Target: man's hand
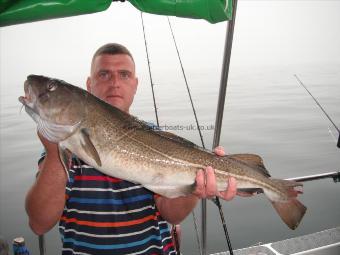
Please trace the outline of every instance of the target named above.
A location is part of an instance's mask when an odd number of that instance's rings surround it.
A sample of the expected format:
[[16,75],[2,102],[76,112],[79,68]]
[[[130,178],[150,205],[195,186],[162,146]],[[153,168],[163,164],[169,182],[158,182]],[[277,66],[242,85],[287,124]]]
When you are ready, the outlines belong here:
[[37,134],[40,140],[44,147],[45,147],[46,151],[50,152],[52,151],[57,152],[58,150],[58,145],[55,143],[53,143],[48,140],[42,135],[41,135],[39,131],[38,130]]
[[197,173],[196,178],[196,188],[193,194],[200,198],[212,198],[216,196],[228,201],[233,199],[237,193],[236,181],[234,177],[229,178],[228,182],[228,186],[226,191],[219,192],[217,189],[215,173],[213,168],[209,166],[203,170],[201,170]]
[[[228,180],[227,190],[223,191],[218,191],[217,189],[216,178],[214,170],[210,165],[203,170],[198,171],[196,178],[196,188],[193,194],[200,198],[212,198],[216,196],[228,201],[233,199],[237,195],[245,197],[251,196],[251,194],[239,192],[237,192],[237,183],[235,177],[230,177]],[[219,156],[224,156],[225,154],[223,147],[219,146],[214,149],[215,154]]]
[[46,155],[43,161],[39,165],[39,174],[35,182],[27,194],[25,206],[29,219],[29,224],[32,230],[38,235],[44,234],[56,225],[61,216],[65,206],[65,190],[67,179],[66,173],[61,162],[60,162],[58,150],[58,145],[49,141],[38,132],[38,136],[46,151]]

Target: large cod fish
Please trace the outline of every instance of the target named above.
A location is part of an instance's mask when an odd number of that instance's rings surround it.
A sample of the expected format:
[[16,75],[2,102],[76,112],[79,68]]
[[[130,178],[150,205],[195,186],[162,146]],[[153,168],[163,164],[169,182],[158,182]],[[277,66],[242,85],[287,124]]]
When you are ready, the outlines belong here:
[[227,188],[227,179],[231,176],[235,177],[239,189],[245,190],[261,189],[270,201],[282,219],[291,229],[295,229],[298,225],[306,211],[306,207],[296,199],[297,195],[302,192],[297,187],[303,185],[296,182],[276,179],[272,179],[264,166],[260,157],[252,154],[240,154],[221,157],[196,145],[191,142],[173,134],[153,129],[144,122],[104,102],[81,88],[71,85],[63,81],[42,76],[30,75],[24,83],[25,96],[19,97],[19,101],[25,106],[25,110],[37,124],[39,132],[47,139],[52,142],[58,143],[60,158],[65,168],[68,164],[68,150],[87,163],[105,174],[143,185],[147,189],[166,197],[173,198],[186,195],[194,191],[196,172],[208,166],[212,166],[215,170],[218,190],[222,191]]

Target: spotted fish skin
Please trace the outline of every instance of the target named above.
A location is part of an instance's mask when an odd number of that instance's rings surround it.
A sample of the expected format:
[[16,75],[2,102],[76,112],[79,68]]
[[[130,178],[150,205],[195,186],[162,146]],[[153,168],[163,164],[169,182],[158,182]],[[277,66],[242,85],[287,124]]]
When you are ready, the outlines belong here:
[[261,189],[270,201],[284,222],[293,230],[297,227],[305,213],[306,207],[296,199],[301,190],[302,184],[292,181],[288,181],[271,178],[264,166],[261,157],[251,154],[238,154],[221,157],[196,145],[189,141],[174,134],[154,129],[144,122],[108,104],[82,89],[60,80],[31,74],[24,83],[25,96],[19,97],[19,101],[25,106],[26,111],[37,124],[39,132],[47,139],[59,144],[61,161],[66,169],[68,158],[66,151],[70,151],[78,157],[105,174],[143,185],[147,189],[166,197],[173,198],[190,194],[194,190],[196,173],[207,166],[212,166],[215,170],[217,181],[217,188],[221,191],[227,188],[227,179],[232,176],[236,178],[238,190],[248,190]]

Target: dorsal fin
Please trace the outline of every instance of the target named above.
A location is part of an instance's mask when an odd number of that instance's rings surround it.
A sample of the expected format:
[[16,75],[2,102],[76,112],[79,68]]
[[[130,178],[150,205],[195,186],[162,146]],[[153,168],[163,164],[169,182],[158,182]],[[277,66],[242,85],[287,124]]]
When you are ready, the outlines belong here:
[[263,163],[263,161],[261,157],[255,154],[233,154],[227,156],[231,158],[240,161],[252,167],[253,167],[254,170],[261,174],[262,174],[267,177],[270,177],[270,175],[268,171],[265,167]]

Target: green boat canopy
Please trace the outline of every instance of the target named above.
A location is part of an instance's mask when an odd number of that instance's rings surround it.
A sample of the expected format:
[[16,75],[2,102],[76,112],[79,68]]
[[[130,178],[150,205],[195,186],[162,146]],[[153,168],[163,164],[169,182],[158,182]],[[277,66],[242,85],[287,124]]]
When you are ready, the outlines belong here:
[[[108,9],[113,0],[25,0],[0,0],[0,26],[5,26],[43,20],[73,16],[98,12]],[[231,19],[232,13],[232,0],[128,0],[131,4],[141,11],[154,14],[191,18],[200,19],[204,19],[211,23],[215,23]],[[114,0],[114,2],[123,0]]]

